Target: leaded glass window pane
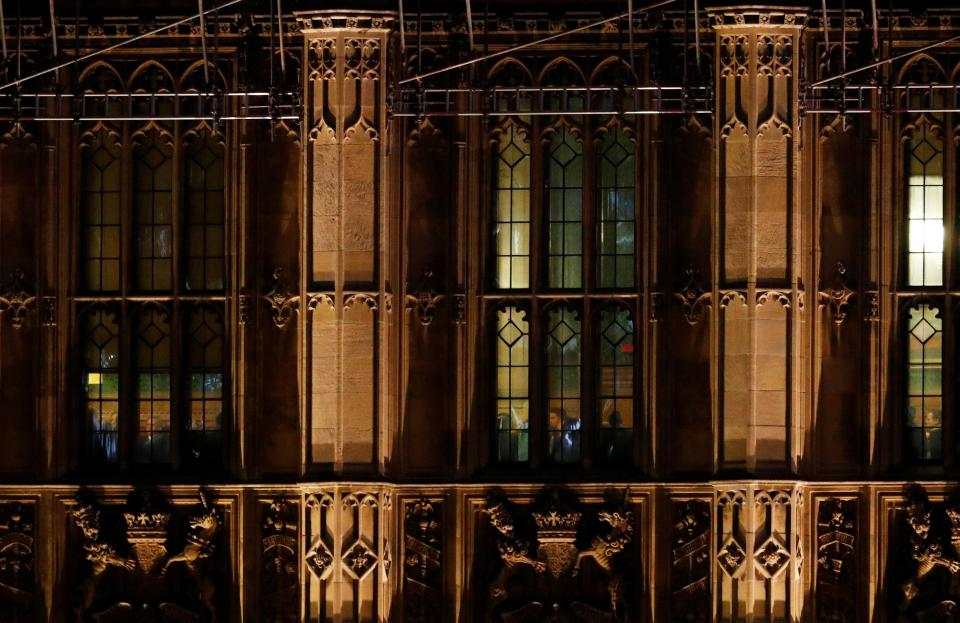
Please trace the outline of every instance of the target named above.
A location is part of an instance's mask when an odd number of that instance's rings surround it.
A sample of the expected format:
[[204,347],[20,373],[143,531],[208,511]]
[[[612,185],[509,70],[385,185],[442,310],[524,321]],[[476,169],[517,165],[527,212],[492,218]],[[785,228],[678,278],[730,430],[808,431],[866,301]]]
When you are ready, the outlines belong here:
[[907,179],[907,213],[908,223],[907,286],[939,286],[943,284],[944,223],[943,218],[943,147],[942,140],[928,123],[920,123],[913,131],[906,145]]
[[546,376],[547,428],[547,456],[550,461],[560,463],[580,461],[581,412],[580,407],[581,385],[581,324],[576,311],[568,307],[557,307],[548,312],[545,339],[546,361],[545,372]]
[[137,444],[136,451],[137,461],[143,463],[164,463],[170,461],[171,401],[171,348],[169,316],[165,309],[150,304],[138,313],[134,348],[136,361],[136,406],[138,418]]
[[139,138],[139,143],[134,151],[134,173],[133,196],[136,229],[134,254],[136,258],[136,288],[143,291],[169,291],[172,287],[173,227],[172,191],[173,181],[171,138],[155,129],[150,129]]
[[520,462],[528,460],[529,436],[529,326],[525,312],[512,305],[498,312],[495,346],[496,354],[496,406],[497,412],[496,431],[497,457],[500,462]]
[[185,278],[185,289],[203,291],[222,290],[224,286],[224,265],[225,247],[224,208],[225,204],[224,183],[224,146],[217,136],[209,132],[204,132],[189,144],[186,151],[185,167],[186,247],[187,262]]
[[116,315],[104,307],[97,307],[81,315],[81,334],[83,361],[82,377],[88,453],[92,462],[115,463],[118,459],[119,423],[119,364],[120,330]]
[[121,152],[117,136],[102,127],[93,133],[82,157],[81,204],[81,282],[87,291],[111,292],[120,290],[121,225],[120,214],[120,188]]
[[548,234],[548,286],[552,288],[579,288],[582,284],[582,145],[578,138],[568,126],[561,126],[553,134],[548,149],[546,162],[547,170]]
[[905,431],[907,450],[913,460],[939,460],[942,456],[942,371],[943,367],[942,350],[942,320],[939,316],[940,310],[928,304],[909,309],[907,328],[907,397]]
[[632,316],[628,310],[617,307],[602,309],[599,317],[597,377],[596,393],[597,399],[597,411],[600,428],[598,457],[601,461],[618,462],[629,460],[632,452],[634,415],[634,328]]
[[616,125],[610,128],[604,135],[598,150],[597,182],[598,200],[598,240],[597,249],[598,271],[598,285],[603,288],[631,288],[635,285],[634,266],[635,240],[635,165],[634,144],[620,126]]
[[220,460],[224,390],[223,345],[223,319],[221,309],[205,304],[192,310],[187,319],[185,346],[186,354],[186,405],[187,454],[190,461],[202,463],[214,463]]
[[495,272],[495,284],[497,288],[512,289],[529,288],[530,204],[530,146],[525,130],[511,122],[499,136],[496,157],[496,170],[494,228],[496,267]]

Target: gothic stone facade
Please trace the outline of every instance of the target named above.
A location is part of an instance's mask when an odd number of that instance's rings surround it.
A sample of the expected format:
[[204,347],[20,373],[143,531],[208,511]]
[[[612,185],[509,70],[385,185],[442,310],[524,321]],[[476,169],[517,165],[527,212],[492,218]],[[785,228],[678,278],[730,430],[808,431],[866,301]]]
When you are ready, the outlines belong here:
[[[875,30],[869,10],[820,13],[820,7],[702,9],[697,16],[668,7],[493,58],[416,83],[399,82],[418,73],[609,17],[593,7],[493,1],[472,13],[393,13],[362,2],[302,3],[282,17],[282,50],[271,16],[224,12],[206,21],[209,65],[204,73],[199,25],[192,22],[24,85],[24,89],[101,94],[89,104],[117,114],[45,122],[4,120],[0,154],[0,292],[0,621],[479,621],[952,621],[960,618],[960,508],[957,495],[956,359],[958,121],[955,112],[917,112],[940,95],[895,91],[897,85],[958,82],[960,51],[953,43],[850,78],[850,84],[888,85],[885,95],[865,91],[867,113],[817,110],[808,86],[819,78],[958,34],[956,11],[882,10]],[[112,109],[103,94],[264,90],[269,83],[291,103],[275,121],[165,119],[163,98]],[[118,2],[114,13],[57,19],[61,58],[69,59],[162,24]],[[45,67],[51,57],[49,20],[7,17],[8,77]],[[700,95],[660,116],[631,113],[666,105],[632,85],[684,85]],[[424,114],[432,88],[455,89],[445,107],[477,115]],[[602,115],[577,114],[596,101],[613,108]]]

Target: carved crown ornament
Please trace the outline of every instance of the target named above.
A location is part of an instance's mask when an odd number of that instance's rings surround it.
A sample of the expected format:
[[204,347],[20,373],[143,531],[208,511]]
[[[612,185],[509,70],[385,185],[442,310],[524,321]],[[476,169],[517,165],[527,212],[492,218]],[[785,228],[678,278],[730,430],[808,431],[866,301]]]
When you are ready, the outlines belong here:
[[[531,510],[523,513],[507,500],[495,494],[489,495],[481,510],[496,534],[501,569],[490,585],[489,605],[506,620],[534,610],[546,615],[546,608],[552,608],[555,613],[570,613],[592,620],[618,619],[625,610],[627,593],[621,558],[628,557],[627,548],[633,541],[635,518],[629,502],[629,491],[625,491],[621,503],[610,503],[599,509],[579,508],[579,501],[569,492],[554,489],[544,492]],[[606,580],[607,603],[590,602],[589,587],[581,586],[575,590],[569,590],[570,581],[578,581],[584,561],[589,559]],[[527,569],[537,577],[547,574],[553,580],[526,585],[528,589],[520,596],[507,591],[508,584],[514,585],[512,578]],[[567,585],[566,591],[557,589]]]
[[9,281],[0,293],[0,315],[6,312],[10,315],[11,324],[14,329],[20,329],[26,317],[27,311],[35,308],[37,296],[26,288],[24,271],[18,267],[11,274]]

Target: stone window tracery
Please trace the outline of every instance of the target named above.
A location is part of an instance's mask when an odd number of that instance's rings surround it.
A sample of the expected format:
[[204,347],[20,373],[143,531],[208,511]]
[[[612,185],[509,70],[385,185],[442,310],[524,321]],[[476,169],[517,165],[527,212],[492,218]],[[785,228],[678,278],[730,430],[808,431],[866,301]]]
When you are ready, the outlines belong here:
[[[224,317],[226,285],[226,178],[224,137],[204,122],[195,126],[156,119],[138,126],[131,122],[99,123],[82,129],[79,153],[79,201],[80,205],[77,302],[81,384],[84,407],[83,450],[93,464],[178,465],[185,461],[213,467],[222,463],[226,368]],[[131,72],[127,81],[111,64],[100,61],[81,77],[81,88],[88,92],[174,92],[174,78],[161,64],[149,60]],[[203,67],[194,63],[179,82],[190,91]],[[142,109],[146,100],[138,100],[134,112],[146,116],[173,112]]]
[[907,329],[907,392],[905,450],[912,461],[931,461],[941,459],[943,450],[942,428],[943,424],[943,389],[942,385],[943,363],[943,325],[940,309],[932,304],[924,303],[908,308]]

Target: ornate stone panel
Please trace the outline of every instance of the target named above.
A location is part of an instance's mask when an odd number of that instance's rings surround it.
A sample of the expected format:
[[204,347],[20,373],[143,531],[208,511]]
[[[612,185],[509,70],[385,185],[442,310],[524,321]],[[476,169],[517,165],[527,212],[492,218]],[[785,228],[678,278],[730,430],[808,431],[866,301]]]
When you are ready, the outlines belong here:
[[497,492],[490,492],[481,508],[482,528],[474,545],[483,570],[480,581],[489,587],[485,602],[485,616],[506,620],[577,619],[604,621],[630,617],[644,607],[645,596],[640,581],[643,576],[635,540],[638,522],[638,512],[627,492],[610,492],[606,499],[584,504],[569,490],[545,488],[532,499],[512,500]]
[[403,604],[404,620],[413,623],[432,623],[440,621],[443,610],[443,594],[442,521],[443,505],[442,501],[423,498],[404,502]]
[[858,621],[857,568],[857,544],[856,540],[859,503],[857,499],[832,497],[818,499],[816,505],[817,518],[816,529],[816,579],[815,590],[818,622],[826,623],[835,622],[842,623]]
[[271,623],[295,623],[300,621],[300,570],[298,545],[299,505],[281,498],[271,501],[260,502],[261,524],[259,616],[261,620]]
[[74,603],[76,619],[84,621],[126,621],[138,616],[140,620],[175,620],[196,623],[216,620],[224,615],[224,596],[220,566],[228,557],[223,530],[224,512],[209,494],[201,493],[199,503],[177,504],[149,492],[130,495],[125,504],[102,504],[84,493],[70,506],[69,515],[73,525],[72,552],[79,564],[75,571],[79,574],[78,598]]
[[37,615],[37,582],[35,538],[36,532],[35,505],[31,503],[10,501],[0,503],[0,623],[18,623],[34,620]]
[[390,607],[390,596],[386,589],[390,580],[392,561],[384,521],[391,508],[391,497],[389,493],[370,490],[329,489],[311,493],[306,497],[307,519],[306,529],[307,547],[305,563],[309,576],[307,583],[307,604],[309,621],[324,621],[336,616],[360,622],[383,620]]
[[[671,588],[670,611],[672,620],[687,622],[706,622],[711,620],[710,582],[711,552],[711,517],[709,500],[692,500],[673,502],[673,528],[671,540]],[[733,569],[738,555],[734,552],[728,562]]]

